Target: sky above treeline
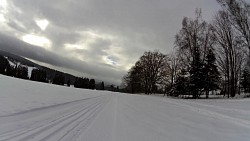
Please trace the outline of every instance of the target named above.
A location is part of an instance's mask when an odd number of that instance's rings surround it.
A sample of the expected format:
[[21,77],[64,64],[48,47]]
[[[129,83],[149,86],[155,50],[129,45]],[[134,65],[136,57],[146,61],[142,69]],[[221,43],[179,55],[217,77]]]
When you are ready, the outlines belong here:
[[202,8],[203,18],[209,21],[220,7],[215,0],[0,0],[0,49],[28,58],[43,65],[67,72],[77,76],[89,77],[113,83],[118,85],[123,77],[129,69],[139,58],[145,51],[154,50],[158,50],[166,54],[173,51],[175,34],[180,30],[183,17],[194,17],[196,8]]

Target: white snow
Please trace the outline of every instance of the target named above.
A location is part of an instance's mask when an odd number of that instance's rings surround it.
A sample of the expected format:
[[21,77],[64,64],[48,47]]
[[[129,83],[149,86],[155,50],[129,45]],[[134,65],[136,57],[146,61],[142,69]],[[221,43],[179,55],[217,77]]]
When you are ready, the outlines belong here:
[[250,99],[234,99],[228,100],[224,99],[212,100],[193,100],[171,99],[159,97],[136,95],[121,94],[112,92],[91,90],[78,89],[18,79],[0,75],[0,140],[21,141],[55,141],[59,140],[66,141],[250,141]]
[[31,75],[33,69],[36,69],[36,67],[33,67],[27,66],[28,70],[28,76],[30,79]]

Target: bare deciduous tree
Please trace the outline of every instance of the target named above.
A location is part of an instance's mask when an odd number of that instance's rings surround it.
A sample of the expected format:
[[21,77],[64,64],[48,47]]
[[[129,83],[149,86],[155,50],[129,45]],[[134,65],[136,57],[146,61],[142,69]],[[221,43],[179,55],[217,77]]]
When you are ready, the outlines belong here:
[[136,88],[136,89],[141,88],[147,94],[151,94],[155,92],[156,92],[157,88],[158,87],[165,84],[169,75],[170,71],[169,70],[169,65],[167,60],[167,56],[157,51],[152,52],[148,51],[150,52],[145,52],[136,63],[134,67],[131,68],[127,76],[125,77],[128,84],[126,85],[131,87],[132,91]]
[[224,76],[224,81],[223,90],[224,94],[228,92],[228,96],[234,97],[236,93],[237,87],[239,81],[239,77],[244,58],[244,56],[242,48],[242,44],[241,40],[237,37],[235,30],[230,22],[230,18],[228,13],[225,11],[219,11],[215,18],[213,22],[214,32],[215,38],[216,36],[217,46],[217,61],[219,66],[218,66],[221,72]]
[[212,29],[210,24],[203,20],[201,14],[201,10],[197,9],[196,12],[196,19],[184,18],[182,24],[182,28],[176,36],[176,38],[175,43],[178,48],[178,52],[179,52],[184,69],[188,71],[191,78],[190,81],[192,81],[190,85],[191,86],[192,84],[192,89],[190,89],[194,92],[191,92],[194,98],[196,98],[201,93],[202,87],[201,85],[203,80],[201,80],[202,70],[201,68],[204,63],[206,55],[207,54],[209,49],[213,47],[214,43],[214,37],[212,33]]
[[228,14],[228,22],[236,29],[238,36],[243,42],[245,47],[247,47],[250,51],[250,4],[243,0],[217,0],[218,3],[222,6],[224,11]]

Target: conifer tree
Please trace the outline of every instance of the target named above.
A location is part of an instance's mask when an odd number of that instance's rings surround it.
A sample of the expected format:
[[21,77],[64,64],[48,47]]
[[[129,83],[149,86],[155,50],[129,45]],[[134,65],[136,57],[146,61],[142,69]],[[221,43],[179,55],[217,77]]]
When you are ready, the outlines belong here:
[[89,82],[89,89],[95,89],[95,80],[93,79],[92,78]]
[[0,74],[6,74],[7,69],[10,65],[7,59],[2,56],[0,56]]
[[46,71],[37,69],[33,69],[31,73],[31,75],[30,80],[42,82],[46,82],[46,73],[47,75]]
[[188,85],[189,82],[188,81],[187,73],[186,70],[182,69],[180,73],[178,74],[174,85],[174,89],[173,96],[177,96],[176,97],[180,95],[185,95],[189,94]]
[[243,71],[241,78],[241,85],[243,88],[245,93],[246,93],[250,92],[250,74],[247,68],[246,67]]
[[195,47],[194,50],[194,55],[191,65],[190,70],[189,74],[190,72],[190,89],[193,96],[193,98],[197,98],[201,93],[201,89],[203,88],[204,84],[203,77],[204,79],[203,66],[203,65],[200,58],[200,51],[198,47]]
[[56,74],[53,80],[53,84],[62,85],[64,85],[65,77],[64,76],[60,74]]
[[104,90],[105,86],[104,88],[104,82],[102,80],[100,90]]
[[67,86],[70,87],[70,78],[67,82]]
[[220,76],[216,63],[216,60],[215,55],[212,49],[209,49],[208,53],[205,59],[206,65],[205,63],[204,70],[204,78],[205,84],[204,82],[204,87],[206,94],[206,98],[208,98],[209,92],[210,91],[211,91],[215,90],[219,88]]

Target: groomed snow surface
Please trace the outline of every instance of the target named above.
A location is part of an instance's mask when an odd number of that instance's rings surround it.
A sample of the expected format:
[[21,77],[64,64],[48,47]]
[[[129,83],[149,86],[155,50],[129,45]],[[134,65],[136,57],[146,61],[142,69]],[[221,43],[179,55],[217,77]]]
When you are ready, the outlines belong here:
[[107,91],[85,90],[52,85],[13,78],[0,75],[0,140],[21,141],[118,141],[250,141],[250,99],[234,99],[228,100],[224,99],[212,100],[193,100],[171,99],[159,97],[122,94]]

